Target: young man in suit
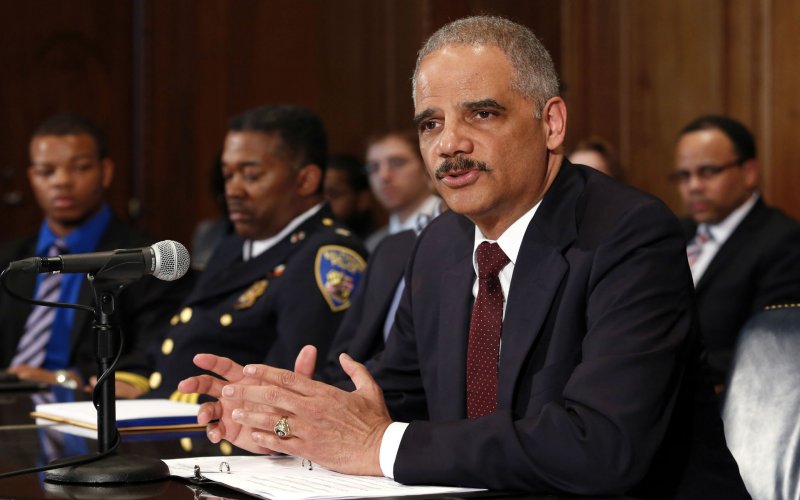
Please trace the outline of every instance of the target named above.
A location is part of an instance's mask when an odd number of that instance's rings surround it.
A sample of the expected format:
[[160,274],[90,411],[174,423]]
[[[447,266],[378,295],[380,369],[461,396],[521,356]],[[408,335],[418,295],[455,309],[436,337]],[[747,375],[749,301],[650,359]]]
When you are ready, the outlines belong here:
[[425,163],[450,211],[435,219],[418,238],[406,274],[406,286],[387,347],[369,370],[344,355],[339,359],[356,387],[351,393],[309,379],[315,355],[313,346],[302,349],[293,372],[262,365],[243,366],[209,353],[194,360],[229,381],[201,375],[181,382],[182,391],[199,390],[221,399],[202,407],[198,419],[207,423],[210,440],[227,439],[252,451],[274,450],[304,457],[340,472],[389,476],[403,483],[434,483],[521,491],[668,498],[748,498],[735,462],[727,449],[711,387],[702,383],[689,271],[678,221],[661,202],[585,167],[573,166],[563,158],[566,111],[550,56],[529,29],[501,18],[479,16],[456,21],[435,32],[420,52],[413,82],[416,119]]
[[[57,253],[81,253],[147,246],[155,242],[116,219],[104,200],[114,175],[114,164],[107,152],[104,134],[96,124],[81,116],[62,114],[49,117],[34,132],[29,145],[31,165],[28,170],[29,182],[45,217],[37,234],[4,245],[0,253],[0,265],[3,269],[11,261],[33,256],[47,256],[50,248],[60,247]],[[94,334],[91,315],[71,309],[53,309],[23,304],[4,293],[0,293],[0,332],[0,365],[24,379],[74,386],[83,385],[97,370]],[[166,320],[188,290],[186,279],[168,283],[146,276],[129,286],[120,294],[118,304],[119,323],[125,335],[125,354],[122,359],[146,346],[156,325]],[[63,274],[52,286],[51,301],[91,305],[94,299],[87,277],[77,274]],[[8,278],[9,287],[26,297],[40,297],[44,287],[50,287],[49,279],[31,274],[9,273]]]
[[291,105],[273,105],[252,109],[232,118],[224,141],[222,165],[228,213],[236,234],[227,237],[220,243],[191,293],[174,315],[163,339],[139,366],[129,366],[121,375],[130,382],[126,396],[170,397],[184,401],[197,401],[198,394],[180,395],[176,390],[180,379],[199,373],[191,360],[197,352],[222,352],[238,359],[290,368],[299,349],[309,343],[319,346],[321,354],[326,352],[361,280],[366,264],[364,247],[350,231],[334,222],[330,208],[323,200],[322,189],[326,155],[326,135],[320,118],[308,109]]
[[777,209],[767,205],[758,191],[759,167],[755,141],[750,131],[741,123],[728,117],[711,115],[698,118],[685,126],[680,133],[676,146],[674,179],[689,216],[682,220],[687,246],[687,254],[695,286],[701,333],[706,347],[716,392],[722,392],[740,329],[749,317],[766,306],[800,301],[800,225]]

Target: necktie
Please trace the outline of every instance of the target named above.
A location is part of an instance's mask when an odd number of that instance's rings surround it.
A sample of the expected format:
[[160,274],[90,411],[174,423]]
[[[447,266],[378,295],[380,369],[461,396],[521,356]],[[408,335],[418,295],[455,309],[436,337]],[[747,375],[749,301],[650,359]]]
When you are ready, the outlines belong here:
[[482,242],[476,250],[479,284],[478,293],[473,307],[469,333],[467,359],[467,418],[477,418],[493,412],[497,405],[498,365],[503,312],[503,304],[504,298],[498,275],[499,271],[511,261],[496,243]]
[[707,226],[705,225],[699,225],[695,236],[687,246],[687,257],[690,267],[693,267],[702,253],[704,245],[713,239]]
[[[39,368],[45,362],[46,348],[52,332],[52,326],[56,313],[56,308],[47,306],[35,305],[26,321],[25,332],[19,342],[16,354],[12,360],[10,366],[27,365]],[[42,301],[57,302],[60,296],[62,275],[58,272],[44,276],[39,285],[35,298]],[[48,256],[53,257],[66,252],[66,246],[62,240],[56,240],[49,249]]]

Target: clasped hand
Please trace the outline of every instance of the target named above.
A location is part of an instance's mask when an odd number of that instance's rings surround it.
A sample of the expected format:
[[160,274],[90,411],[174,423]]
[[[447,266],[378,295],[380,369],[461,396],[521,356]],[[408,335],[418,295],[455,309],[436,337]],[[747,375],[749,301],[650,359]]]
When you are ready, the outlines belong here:
[[[355,385],[355,391],[348,392],[312,379],[316,357],[316,348],[306,345],[297,356],[294,372],[265,365],[242,366],[227,358],[209,354],[198,354],[194,359],[195,366],[220,376],[200,375],[183,380],[178,387],[181,392],[206,394],[218,400],[201,405],[197,422],[207,425],[207,435],[214,444],[224,439],[241,448],[258,453],[280,452],[308,459],[329,469],[349,474],[382,476],[379,461],[380,444],[384,433],[391,421],[380,388],[363,365],[342,353],[340,363]],[[281,417],[287,417],[290,429],[290,437],[279,438],[272,429]]]

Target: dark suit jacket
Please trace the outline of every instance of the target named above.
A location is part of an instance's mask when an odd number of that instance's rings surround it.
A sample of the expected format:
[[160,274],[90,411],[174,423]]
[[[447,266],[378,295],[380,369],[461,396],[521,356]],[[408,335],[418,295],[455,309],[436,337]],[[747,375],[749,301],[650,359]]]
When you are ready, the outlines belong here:
[[[697,284],[696,293],[701,331],[707,350],[714,384],[721,384],[725,381],[738,334],[742,326],[751,315],[769,305],[800,302],[800,224],[758,199],[754,206],[720,248]],[[697,225],[690,219],[682,220],[687,243],[694,237]]]
[[465,381],[467,340],[472,302],[474,225],[463,216],[447,212],[435,220],[420,234],[405,277],[407,285],[387,346],[373,371],[395,419],[429,415],[430,421],[412,421],[403,436],[394,468],[395,480],[406,483],[439,483],[509,490],[587,494],[622,494],[658,498],[747,498],[735,461],[728,451],[710,385],[700,385],[699,352],[694,322],[690,276],[679,223],[662,203],[593,170],[566,162],[528,226],[515,266],[503,324],[497,412],[479,419],[465,419]]
[[[155,326],[164,322],[191,288],[192,275],[173,282],[166,282],[147,276],[125,288],[119,296],[117,313],[119,323],[125,335],[124,355],[121,361],[125,361],[130,354],[145,348],[154,336]],[[22,303],[9,296],[4,291],[0,293],[0,316],[2,320],[0,344],[0,366],[8,367],[14,355],[20,338],[24,332],[25,322],[32,308],[30,304]],[[76,310],[70,342],[70,366],[78,367],[85,378],[97,373],[96,343],[92,325],[93,319],[89,313]],[[97,252],[124,248],[136,248],[151,245],[154,241],[112,217],[99,243]],[[25,239],[6,243],[0,251],[0,265],[4,270],[10,261],[34,256],[37,235]],[[8,277],[8,286],[22,296],[33,297],[36,276],[32,274],[11,273]],[[94,299],[89,282],[85,278],[80,288],[78,303],[86,305],[94,305]]]
[[[363,273],[366,253],[359,240],[333,221],[330,209],[326,206],[267,251],[246,262],[242,261],[243,238],[236,235],[224,239],[217,248],[190,295],[181,306],[166,332],[169,349],[162,343],[157,343],[146,366],[126,369],[150,378],[152,391],[147,397],[171,397],[181,379],[202,373],[191,361],[196,353],[212,353],[231,358],[242,364],[263,363],[282,368],[292,369],[298,352],[306,343],[317,346],[320,358],[324,360],[349,302],[330,305],[320,287],[328,288],[334,282],[328,270],[316,271],[325,249],[332,249],[337,257],[346,254],[354,258],[349,262],[356,271],[350,275],[356,292]],[[150,372],[157,372],[160,383],[155,388]],[[190,316],[184,315],[183,310],[192,312]]]
[[414,245],[416,234],[412,229],[384,237],[370,256],[364,282],[353,300],[353,304],[343,319],[330,351],[322,379],[335,381],[347,378],[338,361],[339,353],[346,352],[356,361],[364,362],[383,350],[384,346],[383,332],[386,319],[398,285],[402,279],[405,267]]

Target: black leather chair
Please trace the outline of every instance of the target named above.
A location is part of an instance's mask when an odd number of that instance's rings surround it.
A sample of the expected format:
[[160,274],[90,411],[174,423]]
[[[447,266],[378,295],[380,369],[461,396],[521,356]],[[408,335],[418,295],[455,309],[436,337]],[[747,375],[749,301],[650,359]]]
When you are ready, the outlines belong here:
[[753,316],[741,331],[726,390],[723,406],[723,417],[728,445],[737,461],[746,486],[754,499],[800,500],[800,303],[781,306],[773,306]]

